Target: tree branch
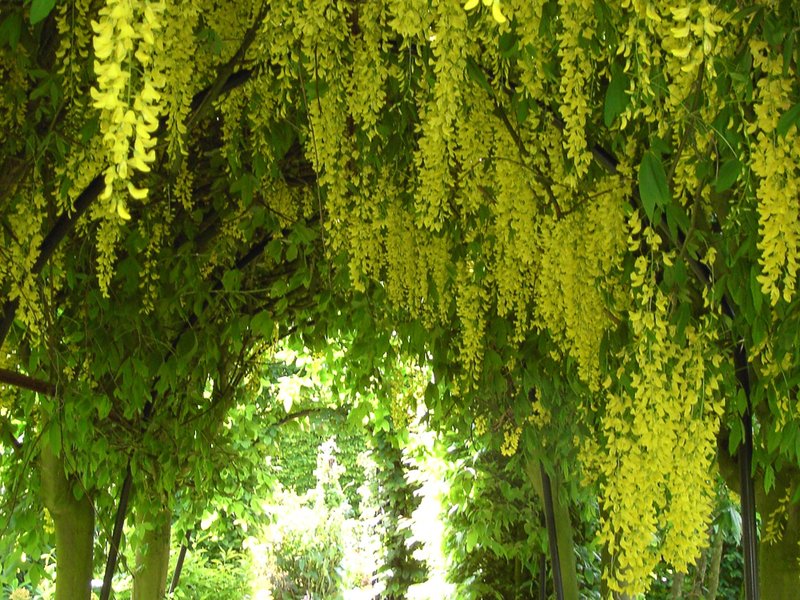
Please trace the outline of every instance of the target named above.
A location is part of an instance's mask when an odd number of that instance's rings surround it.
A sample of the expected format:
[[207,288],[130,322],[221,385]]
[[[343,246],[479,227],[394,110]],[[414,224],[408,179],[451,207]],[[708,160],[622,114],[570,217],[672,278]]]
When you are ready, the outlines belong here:
[[48,382],[31,377],[8,369],[0,368],[0,382],[5,384],[50,396],[55,395],[56,389],[54,385]]
[[[224,90],[229,91],[242,84],[250,77],[250,71],[246,75],[234,73],[235,67],[242,61],[253,42],[269,8],[269,2],[264,2],[252,25],[246,32],[239,48],[232,58],[221,68],[215,81],[206,91],[196,96],[192,102],[193,114],[187,119],[186,126],[187,130],[191,131],[213,102]],[[235,86],[233,80],[229,86],[228,82],[235,79]]]

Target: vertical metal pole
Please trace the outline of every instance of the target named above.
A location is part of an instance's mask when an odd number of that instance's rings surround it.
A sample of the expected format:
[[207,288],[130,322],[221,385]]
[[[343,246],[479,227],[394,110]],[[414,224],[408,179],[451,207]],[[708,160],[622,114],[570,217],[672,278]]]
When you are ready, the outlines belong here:
[[178,585],[181,572],[191,536],[191,531],[187,531],[185,539],[181,546],[180,550],[171,582],[168,593],[171,597]]
[[542,463],[540,463],[546,521],[554,585],[557,600],[564,600],[564,593],[562,575],[558,549],[556,524],[555,520],[551,481]]
[[539,573],[539,600],[547,600],[546,579],[547,581],[546,555],[543,553],[540,558]]
[[739,449],[738,458],[740,473],[743,543],[745,600],[759,600],[758,561],[755,494],[752,473],[753,440],[752,421],[752,409],[750,393],[749,368],[746,351],[744,345],[738,345],[734,351],[734,361],[737,379],[746,397],[747,405],[742,418],[742,424],[744,431],[744,437],[742,445]]
[[109,550],[103,582],[100,595],[100,600],[109,600],[111,591],[113,577],[116,567],[123,528],[126,517],[130,496],[132,484],[132,475],[129,461],[124,481],[122,485],[112,536],[110,543]]

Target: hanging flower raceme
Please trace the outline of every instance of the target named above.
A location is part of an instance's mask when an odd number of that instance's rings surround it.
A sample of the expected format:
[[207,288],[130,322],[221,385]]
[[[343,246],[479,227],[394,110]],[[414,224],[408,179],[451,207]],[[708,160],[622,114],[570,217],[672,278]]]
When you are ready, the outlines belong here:
[[162,75],[153,69],[153,53],[157,46],[156,32],[161,28],[160,16],[164,9],[163,4],[144,0],[107,0],[106,6],[100,10],[100,19],[91,23],[95,35],[93,43],[95,54],[94,68],[98,84],[90,90],[94,107],[101,111],[100,124],[108,164],[104,173],[105,188],[99,198],[107,203],[108,212],[126,220],[130,218],[123,189],[133,199],[142,200],[149,194],[147,188],[137,188],[131,180],[132,171],[150,172],[150,165],[155,159],[156,139],[152,136],[158,128],[160,89],[164,83]]
[[[500,4],[500,0],[482,0],[485,6],[491,6],[492,15],[496,22],[501,24],[507,21],[501,10]],[[478,6],[480,0],[468,0],[464,5],[464,9],[468,11],[472,10]]]

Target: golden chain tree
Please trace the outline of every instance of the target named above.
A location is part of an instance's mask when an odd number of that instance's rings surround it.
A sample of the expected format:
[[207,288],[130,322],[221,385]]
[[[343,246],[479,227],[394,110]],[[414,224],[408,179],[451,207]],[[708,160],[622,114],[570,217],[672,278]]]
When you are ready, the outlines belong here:
[[[291,293],[300,289],[331,289],[342,298],[364,302],[418,351],[426,350],[454,399],[453,420],[480,415],[480,428],[498,433],[505,454],[534,449],[526,431],[567,447],[558,460],[573,461],[601,505],[601,537],[611,557],[604,574],[612,591],[644,592],[656,563],[663,559],[682,571],[695,560],[709,524],[717,448],[721,441],[726,462],[747,433],[739,418],[751,408],[756,427],[755,475],[766,507],[789,495],[780,515],[796,509],[800,443],[797,268],[800,249],[800,44],[796,43],[800,10],[792,0],[764,0],[744,6],[736,0],[431,0],[187,0],[33,1],[0,14],[0,297],[4,302],[1,360],[19,366],[32,353],[48,378],[96,389],[105,377],[97,352],[61,366],[46,349],[56,346],[79,357],[87,346],[64,334],[97,318],[80,307],[86,286],[97,292],[97,302],[162,336],[193,310],[197,320],[221,289],[236,301],[225,309],[292,326],[292,319],[314,318]],[[793,560],[800,556],[796,538],[785,530],[781,552]],[[211,352],[190,339],[174,351]],[[556,394],[547,377],[567,382]],[[243,275],[243,264],[254,265],[259,275]]]

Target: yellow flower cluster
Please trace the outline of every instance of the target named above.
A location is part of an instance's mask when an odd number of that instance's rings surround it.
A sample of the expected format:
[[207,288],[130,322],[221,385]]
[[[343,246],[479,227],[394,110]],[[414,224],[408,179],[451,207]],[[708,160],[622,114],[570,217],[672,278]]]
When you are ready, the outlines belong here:
[[724,17],[721,13],[715,14],[718,10],[706,0],[699,2],[689,3],[683,6],[675,6],[671,8],[671,15],[674,23],[670,31],[670,37],[672,41],[670,52],[676,57],[685,61],[682,70],[687,71],[694,71],[702,62],[713,54],[716,34],[723,30],[717,23]]
[[612,307],[608,306],[605,286],[613,287],[625,247],[624,191],[621,182],[613,177],[600,182],[596,197],[581,208],[560,219],[550,218],[541,220],[539,237],[542,245],[542,256],[536,283],[536,315],[542,325],[548,329],[566,354],[571,355],[577,362],[579,375],[591,389],[597,390],[600,384],[599,353],[602,337],[611,324]]
[[781,541],[786,527],[788,509],[791,504],[792,489],[789,487],[783,497],[779,498],[777,507],[766,517],[762,543],[769,544],[773,544]]
[[20,105],[20,101],[11,92],[16,89],[25,89],[27,74],[23,67],[24,63],[20,56],[16,56],[10,49],[0,48],[0,81],[2,85],[0,89],[0,122],[3,126],[0,130],[0,144],[3,144],[17,133],[26,120],[26,112]]
[[526,421],[539,429],[543,428],[551,422],[551,413],[548,407],[544,406],[539,399],[539,395],[537,393],[537,397],[531,404],[531,414],[527,417]]
[[386,10],[382,3],[365,3],[360,6],[358,18],[362,34],[354,41],[352,74],[347,83],[349,112],[366,133],[370,140],[377,134],[376,126],[379,114],[386,101],[385,83],[388,73],[380,54],[389,44],[384,38],[386,16]]
[[141,309],[141,313],[148,314],[154,310],[158,292],[158,282],[161,276],[158,258],[162,245],[167,235],[174,216],[174,212],[170,203],[164,203],[160,212],[162,213],[160,218],[151,223],[143,224],[143,226],[149,225],[149,229],[146,234],[147,244],[144,255],[144,263],[140,275],[140,281],[139,286],[143,293]]
[[[458,6],[443,1],[436,6],[435,29],[429,39],[434,62],[435,79],[430,99],[423,105],[421,129],[416,158],[419,180],[415,197],[415,207],[422,225],[434,231],[439,231],[452,214],[449,202],[450,191],[454,186],[452,168],[454,148],[453,137],[465,83],[465,67],[466,45],[469,38],[466,13]],[[447,34],[437,36],[437,31]]]
[[431,374],[426,368],[422,368],[413,361],[397,358],[389,368],[385,370],[382,378],[384,395],[389,397],[390,413],[395,428],[399,430],[407,427],[416,417],[418,407],[424,403],[425,390],[431,379]]
[[197,52],[194,38],[200,12],[197,2],[193,1],[167,3],[162,17],[164,24],[162,37],[165,49],[154,57],[157,71],[164,74],[165,85],[161,91],[164,113],[167,117],[168,152],[173,162],[188,153],[185,143],[186,127],[185,121],[189,112],[191,100],[205,67]]
[[172,191],[173,198],[177,200],[187,212],[191,212],[194,202],[193,186],[194,180],[194,172],[186,164],[182,162],[176,176]]
[[465,367],[465,374],[462,380],[463,389],[468,390],[474,386],[480,376],[484,353],[487,304],[489,299],[489,292],[475,279],[474,266],[470,261],[460,261],[457,267],[456,300],[456,312],[461,325],[461,334],[458,345],[460,362]]
[[0,284],[9,285],[8,299],[19,301],[17,316],[24,324],[31,341],[36,343],[42,331],[43,315],[40,288],[38,279],[31,271],[39,253],[39,247],[43,239],[43,224],[47,216],[46,201],[42,191],[44,187],[40,176],[36,174],[33,184],[24,186],[20,191],[29,200],[17,203],[13,213],[8,216],[8,223],[15,235],[2,250],[0,264]]
[[751,41],[750,46],[755,66],[766,74],[757,82],[757,101],[754,107],[756,118],[747,131],[756,137],[751,149],[751,168],[759,178],[757,190],[760,238],[759,243],[761,274],[757,277],[763,292],[774,306],[781,298],[790,303],[795,292],[800,250],[800,135],[794,126],[783,137],[775,131],[780,117],[791,105],[794,79],[791,73],[784,74],[782,57],[773,55],[765,42]]
[[[483,5],[491,8],[492,16],[497,23],[501,24],[506,23],[507,19],[501,9],[501,0],[482,0]],[[463,8],[468,11],[472,10],[478,6],[481,0],[467,0]]]
[[564,97],[560,107],[560,112],[566,126],[565,130],[566,138],[564,144],[568,157],[573,161],[575,169],[566,179],[567,184],[573,187],[577,186],[580,179],[587,171],[591,160],[591,153],[587,150],[586,123],[590,113],[589,100],[586,90],[588,80],[593,68],[589,60],[588,52],[583,49],[583,40],[591,37],[594,26],[594,5],[592,0],[560,0],[560,19],[563,25],[562,31],[558,34],[559,42],[558,54],[561,60],[560,94]]
[[9,596],[9,600],[31,600],[31,595],[28,589],[21,587],[14,590]]
[[[540,220],[541,200],[534,192],[530,172],[516,162],[499,158],[494,163],[493,176],[496,193],[495,201],[490,206],[493,218],[489,235],[495,241],[492,253],[491,272],[496,292],[498,316],[509,318],[515,325],[515,339],[520,341],[532,326],[531,310],[538,277],[541,249],[530,241],[540,237],[536,223]],[[511,147],[513,143],[503,129],[497,129],[495,135],[497,147]]]
[[81,81],[81,68],[89,54],[90,40],[88,33],[89,20],[88,16],[91,5],[91,0],[75,0],[71,2],[57,3],[56,24],[59,35],[59,46],[56,52],[56,58],[58,65],[58,73],[64,77],[63,87],[66,96],[79,105],[83,102],[81,98],[76,92]]
[[[729,18],[721,8],[703,0],[621,0],[618,25],[621,32],[621,39],[617,54],[625,58],[624,71],[629,77],[628,93],[631,101],[619,118],[619,127],[624,130],[630,122],[643,120],[657,129],[661,135],[691,116],[691,104],[685,101],[694,90],[697,78],[713,79],[714,75],[714,57],[727,48],[736,35],[724,37],[718,35],[722,30],[721,24]],[[664,103],[661,91],[654,83],[659,78],[664,78],[669,93]],[[705,98],[706,103],[715,103],[719,97],[711,96]],[[669,112],[670,118],[664,119],[665,110]],[[702,65],[705,72],[698,73]]]
[[[541,40],[540,31],[541,16],[543,3],[533,2],[526,0],[515,0],[513,10],[516,17],[516,23],[517,33],[520,37],[520,47],[537,47]],[[527,52],[521,54],[518,64],[520,80],[522,84],[521,88],[530,98],[540,98],[544,96],[545,69],[543,64],[546,59],[546,53],[542,52],[531,53]],[[528,120],[535,126],[537,120],[534,115],[529,115]]]
[[[716,454],[716,438],[725,403],[720,390],[722,357],[718,351],[712,322],[703,321],[698,328],[688,324],[683,332],[685,342],[679,343],[678,327],[670,322],[671,302],[657,287],[652,261],[640,255],[631,276],[634,303],[629,313],[635,344],[631,354],[622,356],[618,371],[605,379],[606,404],[602,422],[607,461],[600,465],[603,516],[600,535],[614,559],[612,568],[605,574],[613,590],[630,594],[642,593],[649,587],[653,569],[661,558],[683,573],[699,554],[713,509],[714,495],[712,470]],[[656,253],[661,241],[658,234],[646,227],[641,233],[651,253]]]
[[97,268],[98,282],[100,290],[104,297],[109,297],[110,282],[114,272],[114,267],[116,256],[117,245],[120,238],[120,228],[110,219],[103,219],[100,222],[97,234],[97,247],[98,251]]
[[408,426],[411,414],[415,408],[412,402],[413,397],[405,390],[400,390],[391,395],[390,414],[395,428],[399,430]]
[[[107,210],[125,220],[130,218],[125,198],[120,193],[125,186],[130,197],[141,201],[147,197],[147,188],[137,188],[131,180],[132,171],[150,172],[149,164],[155,160],[156,139],[152,136],[158,128],[160,89],[164,83],[163,75],[153,69],[153,54],[161,40],[155,36],[161,27],[161,14],[164,8],[163,3],[144,0],[109,0],[100,11],[100,19],[91,23],[95,35],[93,42],[95,54],[94,68],[98,84],[90,90],[94,108],[101,110],[100,127],[107,158],[109,163],[104,173],[105,187],[100,199],[107,202]],[[141,75],[136,81],[137,65],[141,70]]]
[[386,3],[391,17],[389,24],[392,29],[405,38],[413,38],[428,30],[432,15],[430,9],[430,4],[428,0],[387,0]]
[[520,426],[516,426],[512,424],[507,424],[504,430],[504,440],[501,446],[501,453],[503,456],[510,457],[515,455],[517,451],[520,437],[523,429]]
[[[398,204],[391,203],[385,221],[386,275],[385,273],[387,295],[397,307],[407,309],[413,314],[420,314],[424,307],[425,300],[429,295],[428,281],[425,262],[421,260],[421,239],[425,237],[424,233],[416,231],[413,225],[412,216]],[[373,254],[369,261],[375,261],[379,255]],[[369,244],[362,244],[362,248],[369,248]]]
[[[326,189],[326,207],[329,215],[325,226],[330,232],[330,246],[326,249],[334,253],[348,236],[346,231],[339,235],[340,227],[348,223],[352,207],[363,202],[373,205],[358,173],[351,169],[351,161],[359,157],[352,136],[348,135],[348,113],[346,99],[346,82],[349,78],[343,63],[339,41],[347,38],[349,27],[343,12],[326,1],[306,4],[304,13],[295,16],[299,30],[303,34],[301,40],[304,54],[308,57],[307,71],[314,74],[314,80],[306,82],[306,88],[315,90],[317,97],[309,101],[306,95],[299,99],[308,111],[309,131],[306,140],[306,157],[316,167],[317,185]],[[329,86],[324,94],[320,93],[320,80]],[[349,189],[358,189],[358,194],[352,194]],[[317,205],[317,210],[322,211],[322,207]]]
[[487,431],[488,426],[487,419],[485,415],[480,415],[475,418],[474,423],[474,432],[475,436],[479,437],[484,435]]
[[[19,389],[15,387],[3,384],[0,384],[0,416],[4,417],[8,416],[7,410],[12,408],[19,394]],[[19,367],[18,362],[19,358],[16,351],[9,346],[5,346],[0,353],[0,368],[17,371]],[[0,272],[0,282],[2,282],[2,272]]]
[[655,113],[651,105],[651,101],[655,93],[651,76],[651,69],[660,62],[659,46],[656,42],[658,29],[662,27],[659,4],[650,0],[621,0],[619,16],[620,43],[616,53],[625,60],[624,72],[630,76],[630,83],[627,91],[631,98],[630,106],[621,114],[619,127],[623,130],[627,127],[629,122],[642,118],[650,122],[655,121]]
[[[318,98],[308,105],[308,117],[311,130],[306,142],[306,155],[315,167],[317,174],[317,185],[325,188],[328,217],[325,227],[332,233],[328,237],[331,251],[337,250],[339,244],[347,238],[349,232],[345,231],[338,235],[340,228],[349,223],[354,205],[372,205],[364,196],[370,193],[361,186],[358,186],[357,174],[351,173],[348,167],[350,159],[357,152],[350,145],[353,139],[347,135],[347,108],[344,102],[344,76],[339,76],[330,84],[331,88],[322,98]],[[349,185],[355,187],[358,191],[355,195],[348,192]]]
[[430,326],[438,322],[442,322],[447,317],[451,298],[449,286],[449,267],[451,259],[450,240],[442,236],[437,236],[430,234],[420,245],[421,252],[420,257],[422,264],[426,265],[427,271],[426,278],[430,279],[433,297],[426,299],[422,316],[425,323]]

